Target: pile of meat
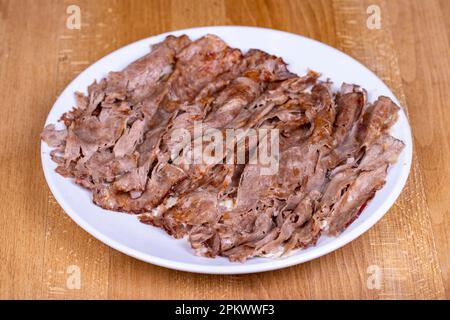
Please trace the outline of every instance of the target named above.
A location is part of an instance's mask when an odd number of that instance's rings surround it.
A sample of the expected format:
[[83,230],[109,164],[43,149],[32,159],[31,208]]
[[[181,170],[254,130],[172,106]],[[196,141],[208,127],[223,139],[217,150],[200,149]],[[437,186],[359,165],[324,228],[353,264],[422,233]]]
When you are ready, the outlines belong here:
[[[365,90],[356,85],[343,84],[339,92],[332,92],[330,82],[318,80],[319,74],[312,71],[303,76],[290,73],[282,59],[258,50],[241,51],[230,47],[215,35],[207,35],[193,42],[186,36],[169,36],[162,42],[153,46],[151,52],[119,72],[110,72],[106,78],[89,86],[87,96],[76,92],[77,106],[60,117],[66,128],[59,131],[53,124],[45,127],[41,137],[53,149],[50,156],[58,164],[56,171],[63,176],[92,191],[95,204],[106,209],[137,214],[141,221],[162,228],[176,238],[186,237],[197,254],[210,257],[224,256],[233,261],[244,261],[249,257],[278,255],[315,244],[320,235],[338,235],[357,217],[366,204],[384,184],[389,165],[395,162],[405,144],[387,133],[397,118],[398,107],[389,98],[381,96],[373,103],[368,102]],[[260,164],[228,164],[224,163],[194,164],[173,161],[171,133],[178,128],[193,130],[194,122],[202,122],[204,128],[214,128],[224,131],[231,128],[251,129],[266,128],[279,130],[279,168],[276,174],[262,176]]]

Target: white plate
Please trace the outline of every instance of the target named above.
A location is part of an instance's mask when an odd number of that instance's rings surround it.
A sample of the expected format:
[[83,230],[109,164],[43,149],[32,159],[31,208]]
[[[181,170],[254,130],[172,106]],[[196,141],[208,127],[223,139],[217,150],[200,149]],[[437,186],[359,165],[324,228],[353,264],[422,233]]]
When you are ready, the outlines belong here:
[[[186,240],[175,240],[160,229],[140,223],[135,216],[104,210],[94,205],[91,199],[91,194],[71,181],[57,174],[54,170],[56,166],[49,156],[50,149],[45,143],[41,143],[41,156],[45,177],[54,196],[61,206],[74,221],[89,233],[106,244],[128,255],[153,264],[174,269],[199,273],[220,274],[235,274],[259,272],[283,268],[311,260],[338,249],[362,234],[375,224],[388,210],[396,200],[405,184],[410,170],[412,155],[411,130],[406,116],[402,109],[398,121],[392,129],[392,134],[403,141],[406,145],[396,164],[390,168],[385,186],[380,190],[358,218],[337,238],[321,237],[316,246],[303,250],[297,250],[287,257],[278,259],[258,258],[251,259],[245,263],[233,263],[222,257],[212,259],[195,256]],[[186,34],[192,39],[196,39],[208,33],[218,35],[231,46],[245,51],[251,48],[257,48],[281,57],[289,64],[289,69],[298,74],[304,74],[308,68],[322,73],[324,77],[328,77],[338,86],[343,82],[359,84],[367,90],[371,101],[382,95],[388,96],[398,103],[398,101],[388,87],[373,73],[351,57],[333,48],[319,42],[294,34],[268,29],[232,26],[187,29],[171,32],[152,37],[133,43],[110,54],[93,64],[72,81],[58,98],[47,118],[46,124],[55,123],[64,112],[70,110],[75,104],[73,92],[78,91],[86,92],[87,86],[95,79],[99,80],[112,70],[119,71],[131,62],[148,53],[150,45],[161,41],[169,34],[177,35]]]

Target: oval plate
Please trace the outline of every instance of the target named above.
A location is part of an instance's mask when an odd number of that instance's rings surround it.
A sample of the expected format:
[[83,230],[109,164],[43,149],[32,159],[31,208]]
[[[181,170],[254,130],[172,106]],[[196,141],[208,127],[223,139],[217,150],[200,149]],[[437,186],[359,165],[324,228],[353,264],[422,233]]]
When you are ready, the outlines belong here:
[[[314,247],[295,251],[287,257],[275,259],[265,258],[253,258],[244,263],[232,262],[225,258],[220,257],[213,259],[195,256],[186,239],[177,240],[169,236],[161,229],[140,223],[135,216],[101,209],[93,204],[90,192],[77,185],[69,179],[64,178],[55,172],[56,164],[49,158],[50,149],[45,143],[41,143],[41,155],[44,174],[51,191],[59,204],[75,222],[94,237],[113,248],[138,259],[163,267],[192,272],[212,274],[237,274],[259,272],[283,268],[311,260],[338,249],[361,235],[376,223],[386,213],[396,200],[405,184],[410,170],[412,155],[411,131],[405,112],[401,110],[397,122],[392,129],[391,134],[405,143],[405,147],[396,164],[389,169],[386,185],[380,190],[361,214],[339,237],[331,238],[322,236]],[[322,73],[324,78],[330,78],[338,88],[342,82],[358,84],[368,91],[370,101],[374,100],[380,95],[388,96],[398,104],[398,101],[390,90],[377,76],[364,66],[349,56],[331,47],[317,41],[294,34],[269,29],[233,26],[195,28],[175,31],[138,41],[115,51],[90,66],[78,76],[66,87],[53,106],[45,123],[55,123],[64,112],[69,111],[75,104],[74,91],[85,92],[94,79],[100,80],[110,71],[119,71],[135,60],[149,52],[149,46],[162,41],[168,34],[179,35],[186,34],[193,40],[209,33],[219,36],[231,46],[246,51],[251,48],[256,48],[281,57],[288,63],[291,71],[300,75],[311,69]]]

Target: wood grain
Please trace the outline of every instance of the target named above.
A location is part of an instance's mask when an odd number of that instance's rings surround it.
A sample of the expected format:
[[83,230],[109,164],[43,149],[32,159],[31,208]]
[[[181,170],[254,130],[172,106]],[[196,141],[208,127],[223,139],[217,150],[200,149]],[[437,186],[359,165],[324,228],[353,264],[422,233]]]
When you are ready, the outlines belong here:
[[[87,0],[65,1],[0,0],[0,91],[2,95],[0,137],[0,260],[0,298],[87,299],[97,298],[126,299],[163,298],[222,299],[338,299],[450,299],[450,217],[450,166],[450,112],[447,105],[450,100],[449,0],[428,0],[352,1],[348,0],[270,1],[201,1],[165,0],[151,1]],[[227,24],[268,27],[304,35],[329,44],[351,55],[366,65],[385,81],[395,93],[408,113],[413,130],[414,142],[413,166],[407,186],[394,206],[376,226],[355,241],[332,253],[310,262],[282,270],[251,275],[231,276],[197,275],[165,269],[141,262],[109,248],[92,237],[71,221],[56,202],[47,187],[40,167],[39,134],[46,116],[56,97],[72,79],[90,64],[111,51],[136,40],[167,31],[198,26]],[[81,30],[66,29],[66,7],[76,3],[81,9],[82,21]],[[367,7],[374,4],[381,8],[381,29],[367,29]],[[367,283],[373,269],[381,270],[381,288],[371,288]],[[69,286],[72,265],[80,269],[81,285],[79,289]]]

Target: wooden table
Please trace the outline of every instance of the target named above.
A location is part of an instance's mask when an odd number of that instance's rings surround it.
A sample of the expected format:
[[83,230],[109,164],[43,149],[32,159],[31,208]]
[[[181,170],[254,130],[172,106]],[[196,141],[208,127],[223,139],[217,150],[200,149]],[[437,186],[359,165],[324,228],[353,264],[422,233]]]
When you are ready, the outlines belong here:
[[[0,0],[0,91],[1,95],[0,160],[0,297],[57,299],[76,298],[136,298],[249,299],[272,298],[292,299],[343,298],[383,299],[450,298],[450,165],[450,53],[449,48],[450,26],[450,0],[355,1],[339,0],[317,1],[199,1],[195,0],[125,1],[97,1],[81,0],[59,1],[38,1]],[[40,163],[39,135],[48,112],[57,96],[72,79],[90,64],[108,53],[133,41],[171,30],[206,25],[253,25],[289,31],[322,41],[351,55],[369,67],[389,85],[408,111],[414,137],[414,155],[412,169],[407,186],[394,206],[374,228],[343,248],[316,260],[286,269],[253,275],[225,276],[200,275],[174,271],[141,262],[116,251],[99,242],[80,228],[66,215],[53,198],[45,182]],[[81,11],[81,30],[67,28],[67,6],[77,4]],[[366,10],[372,3],[380,7],[381,25],[379,29],[368,29],[367,20],[376,11]],[[71,282],[78,266],[81,277],[80,286]]]

